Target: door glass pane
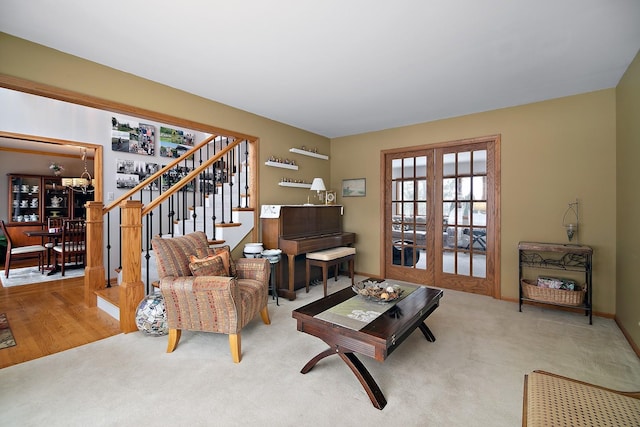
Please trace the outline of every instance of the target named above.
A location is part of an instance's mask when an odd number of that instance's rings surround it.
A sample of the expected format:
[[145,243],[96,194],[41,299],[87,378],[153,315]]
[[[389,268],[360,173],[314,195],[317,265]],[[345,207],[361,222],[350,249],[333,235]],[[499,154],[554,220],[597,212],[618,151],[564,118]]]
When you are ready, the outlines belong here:
[[414,200],[415,196],[414,183],[414,181],[404,181],[403,184],[403,200]]
[[464,252],[457,252],[457,274],[459,275],[470,276],[470,257],[468,253]]
[[392,179],[397,179],[401,178],[402,169],[401,168],[402,163],[402,159],[393,159],[392,162]]
[[403,175],[405,178],[409,178],[414,177],[414,158],[410,157],[412,158],[405,158],[404,161],[404,166]]
[[456,175],[456,154],[454,153],[443,154],[443,177],[450,177]]
[[407,202],[403,203],[403,215],[405,218],[413,215],[413,202]]
[[458,172],[457,170],[458,175],[467,175],[471,173],[471,152],[459,152],[458,155]]
[[443,181],[443,197],[442,197],[444,201],[450,201],[455,200],[456,192],[456,178],[444,178]]
[[472,259],[473,263],[472,271],[473,269],[472,276],[476,277],[486,278],[486,255],[482,254],[474,253]]
[[444,251],[442,255],[442,261],[443,271],[444,273],[455,274],[454,255],[455,253],[451,251]]
[[417,193],[416,200],[420,200],[423,201],[427,199],[427,181],[425,180],[417,180],[416,183],[417,189]]
[[420,156],[422,157],[417,157],[415,158],[416,164],[416,177],[426,177],[427,175],[427,160],[426,156]]
[[458,225],[470,225],[470,212],[471,202],[461,202],[458,206],[457,212],[456,223]]
[[473,202],[472,221],[472,225],[486,227],[486,202]]
[[470,200],[471,196],[471,177],[461,177],[463,178],[458,178],[457,183],[458,186],[457,191],[457,195],[459,200]]
[[415,253],[416,259],[415,268],[421,270],[426,270],[427,268],[427,259],[425,250],[422,248],[416,247],[415,249]]
[[486,200],[486,194],[487,190],[486,185],[486,176],[474,176],[472,180],[473,180],[473,184],[472,189],[473,200]]
[[483,174],[487,174],[487,164],[486,160],[487,152],[486,150],[479,150],[473,152],[473,160],[474,158],[473,167],[473,175]]

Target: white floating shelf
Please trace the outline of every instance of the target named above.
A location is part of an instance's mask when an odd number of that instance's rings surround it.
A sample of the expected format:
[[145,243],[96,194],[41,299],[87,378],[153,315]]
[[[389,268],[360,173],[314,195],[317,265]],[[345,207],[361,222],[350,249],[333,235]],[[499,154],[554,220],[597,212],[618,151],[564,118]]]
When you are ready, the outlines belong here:
[[279,162],[266,161],[268,162],[265,162],[265,165],[275,167],[287,169],[298,170],[298,166]]
[[294,148],[290,148],[289,151],[295,153],[304,155],[308,156],[322,159],[327,160],[329,159],[329,156],[317,153],[315,153],[305,150]]
[[303,183],[283,182],[279,182],[278,186],[289,187],[306,188],[310,189],[311,188],[311,184],[309,183]]

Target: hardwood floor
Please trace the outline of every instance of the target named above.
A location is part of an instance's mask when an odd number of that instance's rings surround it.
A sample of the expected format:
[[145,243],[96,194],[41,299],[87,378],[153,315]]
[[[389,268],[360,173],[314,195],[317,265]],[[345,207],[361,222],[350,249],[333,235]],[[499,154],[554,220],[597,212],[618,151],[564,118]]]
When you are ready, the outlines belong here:
[[81,277],[7,288],[0,287],[0,313],[5,313],[16,342],[16,346],[0,349],[0,368],[6,367],[52,354],[112,336],[120,333],[119,322],[96,307],[87,309],[83,301],[83,278]]

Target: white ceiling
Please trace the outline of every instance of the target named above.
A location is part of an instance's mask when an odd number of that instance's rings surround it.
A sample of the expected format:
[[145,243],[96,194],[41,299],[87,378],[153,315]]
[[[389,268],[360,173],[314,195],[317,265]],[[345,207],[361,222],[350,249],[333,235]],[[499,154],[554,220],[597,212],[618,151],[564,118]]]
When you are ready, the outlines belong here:
[[640,47],[640,0],[281,0],[112,0],[108,1],[46,0],[1,0],[0,5],[0,31],[328,137],[338,137],[445,118],[615,87]]

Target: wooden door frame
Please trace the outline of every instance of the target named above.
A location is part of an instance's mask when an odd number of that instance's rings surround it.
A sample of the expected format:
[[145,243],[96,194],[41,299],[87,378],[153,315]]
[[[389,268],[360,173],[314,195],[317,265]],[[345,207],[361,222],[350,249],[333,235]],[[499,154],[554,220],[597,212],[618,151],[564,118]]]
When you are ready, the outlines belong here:
[[[95,180],[94,201],[103,201],[103,154],[104,146],[97,144],[78,141],[65,140],[40,136],[8,132],[0,130],[0,138],[4,138],[48,144],[72,146],[94,150],[93,159],[93,172],[92,176]],[[49,156],[53,155],[74,158],[80,160],[80,153],[76,156],[60,153],[52,154],[51,152],[43,151],[6,148],[5,151]]]
[[[487,142],[492,144],[493,149],[491,157],[487,152],[487,162],[493,162],[486,167],[492,167],[494,172],[494,185],[488,189],[492,194],[493,201],[486,216],[491,218],[493,222],[491,227],[492,231],[487,233],[487,244],[494,248],[491,256],[487,255],[487,271],[492,270],[493,276],[493,283],[489,290],[489,295],[495,298],[501,298],[501,267],[500,263],[501,245],[501,205],[500,201],[501,187],[501,147],[501,134],[495,134],[486,136],[423,145],[382,150],[380,154],[380,187],[384,192],[386,180],[385,171],[385,162],[387,156],[411,151],[430,150],[436,151],[438,149],[468,145]],[[380,206],[381,216],[379,233],[380,237],[380,250],[379,257],[382,278],[387,276],[385,242],[387,217],[386,196],[383,192],[380,198]],[[435,193],[437,185],[433,185],[432,200],[436,200]]]

